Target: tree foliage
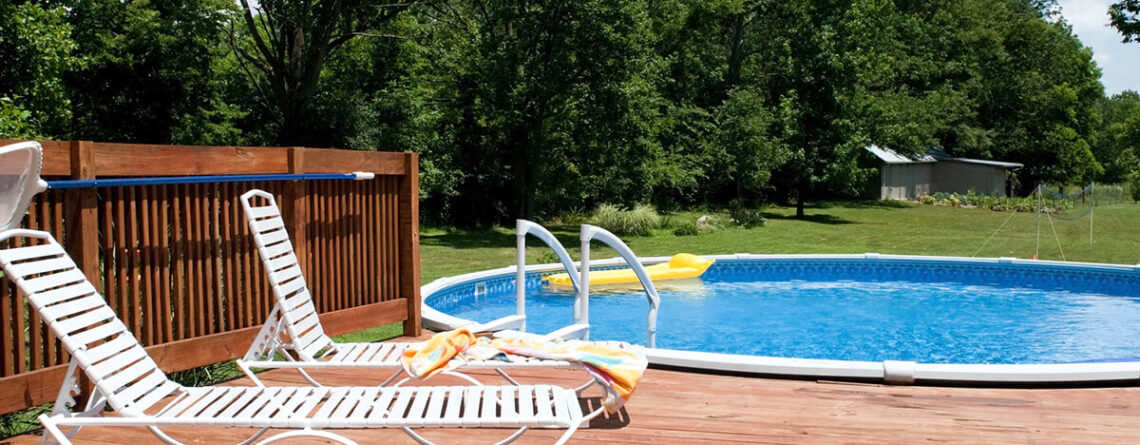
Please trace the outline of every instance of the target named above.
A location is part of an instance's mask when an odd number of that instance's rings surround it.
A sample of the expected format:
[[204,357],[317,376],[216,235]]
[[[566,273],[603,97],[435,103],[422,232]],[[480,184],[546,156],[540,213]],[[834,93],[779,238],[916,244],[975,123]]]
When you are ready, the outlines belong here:
[[[860,196],[873,172],[863,148],[872,142],[914,156],[936,148],[958,156],[1021,162],[1017,183],[1029,189],[1039,182],[1122,181],[1136,168],[1140,102],[1132,92],[1105,99],[1098,67],[1051,0],[587,0],[444,0],[403,2],[279,0],[253,2],[221,0],[64,0],[0,4],[0,137],[44,137],[156,143],[299,145],[375,150],[407,150],[421,153],[421,208],[428,223],[481,224],[586,211],[604,203],[628,207],[649,203],[665,209],[693,206],[748,208],[766,201],[806,201]],[[1137,1],[1123,0],[1109,10],[1114,24],[1128,41],[1136,37]]]
[[71,29],[65,21],[63,8],[46,7],[35,3],[13,4],[6,2],[0,5],[0,62],[0,114],[0,137],[32,137],[39,135],[65,133],[70,123],[70,98],[62,76],[77,66],[77,61],[71,53],[77,47],[71,36]]
[[1114,27],[1122,34],[1124,43],[1131,42],[1140,38],[1140,0],[1121,0],[1111,5],[1109,10],[1110,24]]

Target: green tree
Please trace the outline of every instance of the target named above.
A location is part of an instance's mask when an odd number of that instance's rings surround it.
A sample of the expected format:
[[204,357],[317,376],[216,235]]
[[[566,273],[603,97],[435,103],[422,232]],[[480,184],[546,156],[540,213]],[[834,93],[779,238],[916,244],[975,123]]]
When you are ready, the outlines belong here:
[[853,99],[856,89],[858,68],[846,35],[853,23],[849,20],[854,2],[841,0],[800,0],[768,4],[762,15],[772,33],[766,51],[774,61],[768,68],[773,75],[768,87],[771,100],[780,104],[780,115],[784,122],[780,136],[790,151],[789,160],[779,170],[777,182],[797,205],[796,217],[804,217],[806,201],[826,197],[850,196],[858,193],[870,173],[857,165],[857,156],[868,141],[855,124]]
[[276,143],[283,145],[296,145],[305,134],[306,118],[325,65],[330,58],[347,43],[360,36],[373,35],[376,28],[395,17],[415,3],[392,3],[369,0],[316,2],[304,0],[268,0],[257,2],[253,7],[248,0],[240,0],[243,28],[230,24],[230,42],[258,95],[259,102],[273,119],[277,129]]
[[78,46],[76,52],[84,61],[82,68],[69,71],[65,76],[73,107],[72,137],[108,141],[160,143],[185,142],[230,142],[234,137],[207,138],[202,134],[234,134],[235,130],[204,131],[202,127],[209,123],[232,128],[234,114],[219,113],[227,107],[220,97],[216,65],[224,54],[223,25],[233,5],[225,0],[154,0],[131,2],[112,0],[77,0],[69,6],[67,18]]
[[1072,33],[1071,27],[1063,21],[1047,22],[1036,8],[1016,1],[988,7],[988,26],[996,30],[1001,46],[991,53],[992,57],[983,61],[980,70],[984,86],[977,94],[979,122],[989,127],[993,135],[993,143],[984,153],[1027,165],[1019,173],[1024,188],[1031,188],[1039,181],[1063,183],[1092,180],[1101,169],[1091,152],[1101,124],[1097,107],[1104,93],[1099,81],[1100,71],[1092,60],[1092,54]]
[[67,134],[71,116],[69,95],[62,74],[76,67],[78,61],[70,53],[77,47],[71,36],[71,28],[65,20],[66,9],[59,7],[51,8],[34,3],[14,4],[6,2],[0,5],[0,67],[0,137],[22,138],[51,135],[58,137]]
[[1110,23],[1114,27],[1122,34],[1124,42],[1131,42],[1137,40],[1140,35],[1140,0],[1121,0],[1111,5],[1109,9]]
[[653,137],[656,91],[651,81],[655,64],[647,46],[646,9],[641,2],[592,0],[577,2],[535,1],[456,2],[438,5],[430,11],[439,53],[431,57],[451,74],[445,98],[458,113],[455,125],[455,143],[447,152],[432,154],[451,161],[459,176],[454,211],[472,220],[497,222],[509,216],[530,218],[547,211],[574,206],[582,208],[604,201],[630,203],[647,198],[655,182],[661,155]]
[[1134,91],[1125,91],[1103,101],[1100,108],[1103,119],[1102,134],[1094,151],[1095,157],[1104,165],[1104,173],[1098,180],[1103,182],[1118,183],[1128,179],[1128,175],[1140,166],[1140,96]]

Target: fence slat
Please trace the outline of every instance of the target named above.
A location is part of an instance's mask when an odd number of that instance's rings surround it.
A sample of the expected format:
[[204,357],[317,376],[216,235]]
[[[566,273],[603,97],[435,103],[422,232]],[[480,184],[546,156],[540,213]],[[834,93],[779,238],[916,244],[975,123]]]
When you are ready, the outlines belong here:
[[[418,215],[406,213],[415,197],[405,180],[416,163],[410,154],[260,147],[200,147],[43,141],[47,179],[78,179],[217,174],[245,174],[372,171],[381,175],[370,181],[257,182],[89,189],[49,190],[34,199],[23,226],[53,233],[128,327],[169,372],[235,358],[268,314],[273,298],[237,197],[255,187],[273,194],[282,208],[296,251],[327,330],[333,334],[409,319],[409,309],[419,305],[405,300],[406,290],[420,283],[407,283],[408,267],[418,268],[418,262],[404,260],[407,227]],[[0,319],[11,321],[0,325],[0,414],[52,401],[69,356],[7,280],[0,276]]]

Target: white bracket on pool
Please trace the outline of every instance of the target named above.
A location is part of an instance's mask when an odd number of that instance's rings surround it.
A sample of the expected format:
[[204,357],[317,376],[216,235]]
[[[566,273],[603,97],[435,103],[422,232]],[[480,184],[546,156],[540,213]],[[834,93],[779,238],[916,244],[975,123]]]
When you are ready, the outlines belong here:
[[[647,346],[655,349],[656,322],[660,299],[656,288],[641,262],[634,254],[628,246],[615,235],[604,229],[590,225],[582,225],[580,230],[581,252],[580,278],[576,302],[575,319],[576,323],[588,324],[589,269],[590,253],[590,242],[595,239],[615,249],[618,253],[634,271],[647,295],[649,306],[647,325]],[[581,318],[576,318],[580,314]]]

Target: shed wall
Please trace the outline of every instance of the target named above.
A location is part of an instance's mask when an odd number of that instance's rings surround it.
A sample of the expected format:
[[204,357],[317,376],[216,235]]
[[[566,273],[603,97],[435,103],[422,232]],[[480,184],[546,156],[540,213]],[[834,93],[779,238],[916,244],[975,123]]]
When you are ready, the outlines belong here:
[[933,182],[934,186],[932,192],[950,192],[965,193],[971,190],[980,194],[993,194],[1004,195],[1006,191],[1006,172],[1005,168],[994,166],[959,162],[948,160],[941,160],[934,165],[933,172]]
[[882,164],[880,168],[881,185],[879,199],[904,200],[915,199],[924,194],[932,193],[931,187],[933,182],[933,169],[934,163],[909,163],[907,164]]

